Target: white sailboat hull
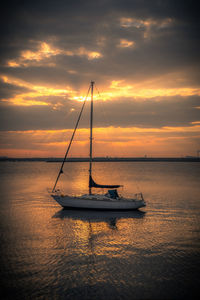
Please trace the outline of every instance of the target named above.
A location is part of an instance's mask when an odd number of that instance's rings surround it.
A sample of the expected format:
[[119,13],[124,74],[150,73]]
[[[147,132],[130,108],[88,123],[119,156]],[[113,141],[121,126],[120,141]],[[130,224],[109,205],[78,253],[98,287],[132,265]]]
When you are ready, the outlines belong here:
[[143,200],[122,198],[114,199],[103,196],[102,197],[98,195],[85,195],[78,197],[52,194],[52,196],[62,207],[67,208],[89,209],[100,210],[134,210],[146,206],[145,201]]

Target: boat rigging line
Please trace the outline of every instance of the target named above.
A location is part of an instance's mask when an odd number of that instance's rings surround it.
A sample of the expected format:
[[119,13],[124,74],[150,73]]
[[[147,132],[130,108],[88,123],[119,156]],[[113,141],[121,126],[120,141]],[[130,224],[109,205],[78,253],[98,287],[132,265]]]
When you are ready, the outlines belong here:
[[89,93],[91,88],[91,85],[90,85],[86,96],[83,103],[82,107],[77,120],[74,130],[72,134],[71,139],[70,141],[67,149],[60,169],[56,180],[54,186],[52,190],[52,192],[54,192],[58,181],[60,176],[63,172],[63,167],[65,162],[71,146],[74,136],[80,120],[85,104]]

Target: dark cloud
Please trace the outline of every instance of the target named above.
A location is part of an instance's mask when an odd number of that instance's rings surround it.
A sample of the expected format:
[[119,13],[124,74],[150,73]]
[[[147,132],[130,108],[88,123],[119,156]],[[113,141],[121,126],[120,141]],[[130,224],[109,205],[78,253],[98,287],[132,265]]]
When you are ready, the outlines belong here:
[[[0,73],[38,85],[53,86],[69,85],[78,90],[93,79],[100,85],[109,85],[112,80],[123,79],[128,82],[138,83],[175,73],[180,74],[174,81],[177,86],[190,87],[195,87],[199,85],[199,20],[198,1],[180,0],[107,0],[91,1],[60,0],[28,1],[17,0],[13,1],[4,1],[1,7],[0,28],[1,43],[0,50],[1,61],[0,66]],[[133,99],[121,99],[105,102],[103,107],[101,102],[95,103],[96,108],[96,126],[119,126],[123,127],[136,126],[144,127],[185,126],[191,122],[199,120],[199,110],[195,108],[199,103],[199,97],[178,97],[151,98],[140,102]],[[81,104],[61,97],[46,97],[34,98],[35,101],[46,101],[49,106],[14,106],[3,104],[0,111],[1,130],[59,129],[68,128],[73,128]],[[38,52],[42,41],[61,51],[57,54],[37,61],[27,61],[14,68],[7,65],[8,60],[19,60],[22,51],[27,50]],[[27,91],[28,89],[6,83],[0,82],[0,94],[2,100]],[[88,51],[97,51],[102,54],[101,58],[92,60],[85,55],[79,55],[77,51],[81,46]],[[131,18],[135,21],[129,26],[123,26],[119,23],[121,18]],[[120,47],[121,38],[135,43],[133,47]],[[84,117],[81,126],[88,127],[87,117]],[[73,55],[66,55],[63,51],[72,51]],[[102,121],[105,114],[106,122]],[[169,87],[174,84],[170,82]]]
[[12,98],[13,97],[19,94],[24,93],[31,91],[31,89],[30,89],[16,85],[4,82],[0,79],[0,101],[4,99]]
[[[199,97],[195,96],[189,97],[165,97],[164,101],[160,101],[160,98],[148,99],[141,101],[125,98],[120,100],[100,102],[102,101],[95,102],[94,119],[94,127],[105,127],[109,126],[120,127],[145,127],[153,128],[167,126],[177,127],[180,126],[192,126],[191,122],[199,121],[199,109],[196,108],[200,105]],[[15,106],[2,106],[0,112],[0,126],[1,130],[42,130],[65,129],[74,128],[82,103],[57,98],[54,97],[49,100],[49,103],[54,104],[59,103],[56,109],[52,109],[52,106],[33,106],[29,107]],[[87,128],[89,127],[89,105],[87,105],[80,123],[80,127]]]
[[[162,1],[120,0],[104,1],[61,1],[13,1],[8,1],[2,16],[2,35],[1,52],[2,62],[19,56],[20,52],[25,49],[36,50],[38,46],[38,41],[50,41],[60,49],[73,50],[83,46],[91,51],[98,50],[102,52],[103,57],[98,63],[89,61],[85,58],[63,56],[56,58],[58,63],[57,68],[54,70],[59,72],[59,66],[72,68],[81,73],[83,78],[86,72],[92,74],[96,72],[102,77],[108,67],[110,76],[129,76],[136,73],[142,76],[154,76],[158,73],[168,72],[178,68],[194,64],[199,60],[199,47],[198,43],[199,35],[199,22],[197,16],[197,1],[191,1],[170,0]],[[124,28],[120,27],[119,21],[120,17],[134,18],[142,20],[155,20],[159,23],[163,20],[171,18],[173,22],[168,26],[159,26],[156,24],[152,24],[149,29],[150,39],[144,40],[143,36],[145,30],[145,26]],[[135,40],[137,48],[133,49],[120,49],[116,46],[121,38]],[[100,46],[97,42],[100,37],[105,37],[105,44]]]

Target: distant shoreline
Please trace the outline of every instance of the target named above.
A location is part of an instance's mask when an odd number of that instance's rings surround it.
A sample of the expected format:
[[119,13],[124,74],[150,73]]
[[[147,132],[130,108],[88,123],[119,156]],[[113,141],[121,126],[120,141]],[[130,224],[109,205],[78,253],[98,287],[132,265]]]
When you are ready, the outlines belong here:
[[[95,162],[200,162],[200,157],[193,157],[187,156],[189,157],[165,157],[167,158],[159,157],[123,157],[119,158],[115,157],[94,157],[93,160]],[[5,161],[16,162],[14,161],[21,162],[32,162],[37,161],[35,162],[40,162],[40,161],[53,163],[62,162],[64,158],[18,158],[0,157],[0,161]],[[66,162],[89,162],[89,158],[77,158],[69,157],[71,158],[67,158]]]

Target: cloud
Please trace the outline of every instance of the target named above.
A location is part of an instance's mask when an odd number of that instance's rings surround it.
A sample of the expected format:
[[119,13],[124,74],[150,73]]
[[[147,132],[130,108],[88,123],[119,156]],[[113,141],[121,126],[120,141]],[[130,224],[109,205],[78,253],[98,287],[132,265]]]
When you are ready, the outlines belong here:
[[5,80],[2,80],[0,77],[0,100],[8,99],[20,94],[31,91],[31,89],[17,85],[6,82],[6,78]]
[[[43,58],[45,64],[51,66],[49,72],[56,74],[61,72],[66,75],[66,80],[76,80],[74,74],[70,76],[68,72],[73,70],[77,74],[81,74],[82,82],[88,81],[88,75],[95,77],[119,77],[127,79],[131,76],[134,81],[179,70],[193,66],[196,74],[196,62],[199,61],[198,28],[195,6],[186,1],[168,1],[163,2],[157,1],[98,1],[94,4],[90,1],[79,1],[75,3],[71,1],[45,1],[41,3],[28,1],[20,3],[11,10],[7,9],[8,26],[3,26],[4,30],[2,38],[6,43],[2,42],[2,61],[6,64],[14,65],[15,60],[22,58],[38,58],[41,65]],[[88,58],[99,58],[103,59],[96,61],[88,61]],[[37,77],[40,72],[39,64],[34,76]],[[48,45],[45,51],[40,49],[41,45]],[[59,83],[60,77],[55,76],[54,81]],[[23,74],[23,70],[19,69],[18,75]],[[46,80],[51,75],[46,71]],[[48,63],[44,58],[49,58]],[[79,81],[81,76],[77,75]],[[44,70],[42,66],[41,73]]]
[[[200,73],[199,69],[200,55],[199,33],[200,27],[198,8],[198,2],[190,0],[168,0],[164,1],[152,0],[140,0],[74,1],[70,0],[18,1],[12,1],[3,2],[1,7],[0,28],[1,45],[0,50],[0,100],[0,126],[1,130],[27,131],[32,130],[57,130],[73,128],[80,108],[81,102],[91,80],[96,82],[101,98],[95,101],[95,127],[131,128],[130,127],[159,129],[164,126],[181,127],[195,127],[199,119],[199,98],[200,92],[199,83]],[[87,108],[80,127],[88,129],[88,116],[89,112]]]
[[[128,128],[112,127],[95,129],[94,150],[94,156],[142,156],[146,154],[153,156],[181,156],[185,153],[195,155],[199,145],[199,125],[184,128],[182,127],[167,127],[158,129],[152,128],[142,128],[132,127]],[[1,145],[0,150],[0,155],[5,155],[5,151],[9,156],[38,156],[42,157],[53,156],[59,156],[63,157],[68,143],[72,134],[72,130],[64,130],[46,131],[38,130],[36,131],[18,131],[0,132]],[[89,130],[82,129],[77,132],[74,141],[70,150],[70,156],[88,156],[89,142]]]
[[[198,96],[184,97],[180,97],[165,97],[165,99],[156,98],[139,100],[127,98],[117,99],[114,101],[95,101],[94,112],[94,127],[107,127],[111,126],[118,127],[150,127],[159,128],[165,126],[187,126],[190,124],[196,124],[192,122],[200,121],[199,108],[200,104]],[[50,97],[48,101],[51,102],[51,105],[45,106],[7,106],[2,106],[0,113],[0,126],[1,130],[50,130],[74,128],[77,117],[81,108],[82,102],[80,102],[64,99],[61,97]],[[89,128],[89,105],[88,103],[79,126],[82,128]]]

